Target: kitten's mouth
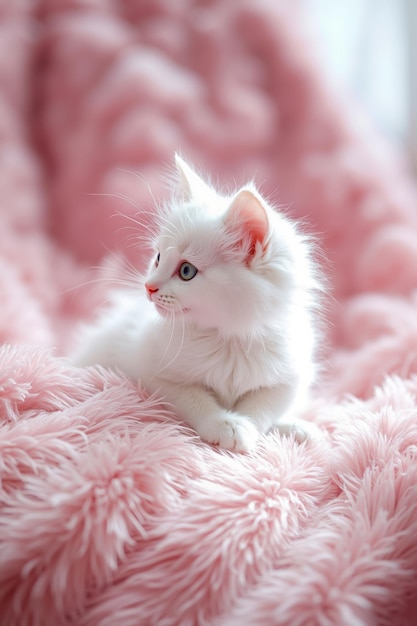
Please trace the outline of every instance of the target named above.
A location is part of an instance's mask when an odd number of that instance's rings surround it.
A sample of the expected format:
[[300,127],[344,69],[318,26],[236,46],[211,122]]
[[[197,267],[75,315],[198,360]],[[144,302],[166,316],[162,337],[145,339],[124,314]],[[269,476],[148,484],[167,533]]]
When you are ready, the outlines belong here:
[[191,310],[188,308],[178,309],[168,308],[156,302],[154,302],[156,309],[161,316],[166,317],[170,317],[187,314],[186,313]]

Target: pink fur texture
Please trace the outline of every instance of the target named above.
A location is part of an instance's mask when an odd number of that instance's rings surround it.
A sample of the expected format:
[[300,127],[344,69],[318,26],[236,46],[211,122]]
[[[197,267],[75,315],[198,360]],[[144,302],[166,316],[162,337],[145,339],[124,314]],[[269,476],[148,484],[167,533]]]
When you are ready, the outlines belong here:
[[[0,625],[9,626],[412,626],[417,620],[417,195],[404,165],[365,122],[353,103],[333,92],[317,59],[296,2],[273,0],[243,2],[180,0],[0,0],[0,417]],[[225,186],[235,187],[254,175],[263,192],[301,218],[323,243],[333,299],[328,306],[330,348],[325,354],[326,374],[304,416],[316,422],[326,434],[323,440],[300,444],[274,434],[264,436],[252,454],[236,455],[211,448],[123,375],[98,368],[76,369],[61,356],[70,346],[77,322],[89,318],[109,292],[109,277],[122,274],[108,259],[108,252],[121,250],[140,268],[147,262],[147,253],[138,243],[152,217],[154,202],[163,199],[162,173],[178,149]]]

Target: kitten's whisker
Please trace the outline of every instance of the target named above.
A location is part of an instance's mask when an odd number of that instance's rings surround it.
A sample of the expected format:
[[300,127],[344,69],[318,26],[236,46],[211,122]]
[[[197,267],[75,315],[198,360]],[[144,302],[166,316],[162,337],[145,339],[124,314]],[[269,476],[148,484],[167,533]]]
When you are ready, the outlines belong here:
[[96,277],[78,284],[68,288],[61,292],[63,295],[77,290],[87,286],[96,284],[102,282],[110,282],[109,278],[107,277]]
[[150,233],[139,232],[132,227],[122,227],[118,229],[118,233],[123,230],[129,230],[132,232],[127,239],[126,237],[126,241],[135,240],[143,243],[147,245],[154,245],[155,236],[148,234]]
[[[137,203],[131,198],[119,192],[115,193],[105,192],[97,193],[89,193],[88,196],[101,197],[106,197],[119,199],[124,201],[135,208],[139,214],[152,216],[155,220],[157,222],[157,219],[154,210],[147,210],[139,207]],[[149,231],[153,237],[158,229],[148,224],[121,211],[115,211],[112,217],[118,216],[132,222],[136,225]],[[155,224],[158,226],[158,223]]]
[[148,232],[138,232],[138,228],[136,226],[132,226],[121,226],[116,230],[117,234],[122,233],[125,231],[130,231],[129,238],[135,238],[139,241],[141,240],[145,242],[152,242],[155,238],[155,233],[151,233],[145,226],[143,227],[145,231],[148,230]]
[[138,291],[141,291],[144,287],[144,281],[143,277],[138,276],[129,274],[131,275],[127,275],[122,284],[124,284],[128,287],[132,288]]
[[64,295],[71,292],[74,292],[87,286],[102,283],[108,283],[109,288],[114,287],[115,283],[118,287],[122,285],[129,288],[137,288],[141,283],[138,281],[136,276],[128,276],[125,278],[116,277],[112,278],[108,276],[104,277],[96,277],[73,286],[66,289],[61,293]]
[[167,348],[164,353],[164,355],[161,360],[162,363],[167,354],[168,350],[171,345],[174,333],[174,328],[176,324],[177,318],[181,319],[182,325],[182,334],[180,343],[175,354],[169,362],[165,364],[165,366],[157,372],[160,373],[164,371],[170,367],[176,360],[180,354],[182,350],[184,344],[185,336],[185,321],[184,316],[182,312],[168,311],[171,318],[171,333],[170,338],[168,342]]
[[120,199],[125,201],[132,206],[134,206],[139,212],[140,208],[134,200],[123,194],[119,192],[115,193],[107,192],[90,192],[86,195],[94,197],[104,197]]
[[117,283],[123,285],[127,287],[136,289],[138,287],[138,283],[135,277],[127,277],[124,279],[119,279]]
[[[156,230],[154,225],[148,224],[139,220],[132,216],[124,214],[120,211],[116,211],[112,217],[117,217],[115,216],[121,217],[126,220],[133,223],[136,227],[140,227],[149,233],[154,238],[156,234]],[[130,228],[127,226],[123,226],[125,227],[120,227],[120,230]]]
[[[172,310],[168,310],[168,313],[170,317],[171,327],[171,331],[169,339],[165,348],[165,350],[160,362],[162,364],[164,360],[167,355],[173,339],[175,322],[175,316]],[[170,361],[168,365],[165,365],[161,370],[160,368],[159,372],[163,372],[173,361]],[[178,352],[175,356],[174,360],[178,357]]]
[[180,315],[180,316],[182,323],[182,335],[179,352],[182,352],[185,340],[185,317],[182,311]]
[[154,241],[149,238],[149,236],[132,235],[124,240],[124,245],[126,250],[135,249],[140,249],[152,251],[155,251],[155,246]]
[[133,264],[133,263],[126,258],[124,261],[125,265],[125,270],[128,276],[130,276],[134,277],[143,282],[145,281],[145,278]]
[[159,203],[156,199],[152,189],[149,183],[144,175],[140,172],[119,167],[118,170],[122,172],[130,174],[142,182],[145,183],[146,187],[155,206],[157,206]]

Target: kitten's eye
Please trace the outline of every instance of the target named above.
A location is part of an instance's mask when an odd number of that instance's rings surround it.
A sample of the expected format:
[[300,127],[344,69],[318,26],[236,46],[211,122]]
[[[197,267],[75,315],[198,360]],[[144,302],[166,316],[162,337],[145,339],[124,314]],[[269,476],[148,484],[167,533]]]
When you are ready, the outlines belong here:
[[188,281],[194,278],[198,272],[198,270],[195,266],[188,262],[183,262],[180,266],[178,272],[179,275],[182,280],[187,281]]
[[160,254],[159,251],[155,260],[155,268],[157,268],[159,264],[160,260]]

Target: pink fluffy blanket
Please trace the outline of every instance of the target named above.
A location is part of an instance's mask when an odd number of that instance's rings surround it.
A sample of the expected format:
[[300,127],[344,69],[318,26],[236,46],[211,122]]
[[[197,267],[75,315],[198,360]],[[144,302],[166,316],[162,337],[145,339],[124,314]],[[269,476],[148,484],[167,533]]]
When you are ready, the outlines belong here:
[[[205,626],[354,626],[411,625],[417,623],[417,196],[403,164],[365,124],[351,102],[336,95],[325,79],[294,1],[102,0],[0,0],[0,305],[0,625],[5,626]],[[151,218],[153,200],[164,197],[161,174],[177,148],[227,186],[255,176],[262,189],[316,233],[324,249],[332,294],[328,309],[328,344],[325,374],[306,415],[328,433],[324,441],[300,444],[268,434],[251,455],[234,455],[211,448],[125,377],[97,368],[78,370],[63,358],[79,320],[88,319],[109,290],[107,251],[123,250],[131,263],[143,267],[145,253],[135,241]]]

